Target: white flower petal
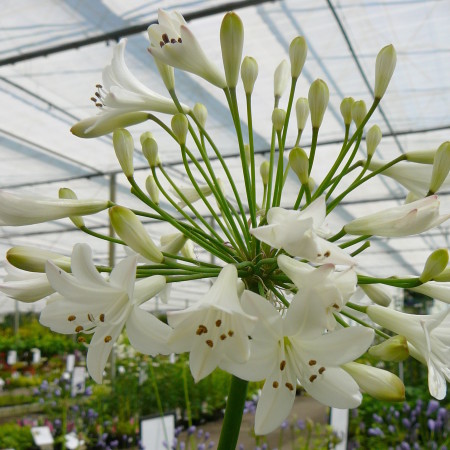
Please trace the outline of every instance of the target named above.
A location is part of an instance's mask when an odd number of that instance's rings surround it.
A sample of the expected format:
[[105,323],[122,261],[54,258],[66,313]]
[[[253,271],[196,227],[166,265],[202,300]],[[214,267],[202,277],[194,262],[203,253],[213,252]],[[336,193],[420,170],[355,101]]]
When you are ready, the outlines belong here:
[[32,277],[27,280],[5,281],[4,283],[0,283],[0,292],[2,292],[6,295],[19,301],[30,303],[41,299],[53,293],[54,290],[49,283],[46,274],[36,274],[40,277]]
[[109,285],[106,281],[100,274],[93,263],[92,256],[92,249],[86,244],[76,244],[73,249],[71,264],[72,274],[82,283],[94,287],[103,286],[107,287]]

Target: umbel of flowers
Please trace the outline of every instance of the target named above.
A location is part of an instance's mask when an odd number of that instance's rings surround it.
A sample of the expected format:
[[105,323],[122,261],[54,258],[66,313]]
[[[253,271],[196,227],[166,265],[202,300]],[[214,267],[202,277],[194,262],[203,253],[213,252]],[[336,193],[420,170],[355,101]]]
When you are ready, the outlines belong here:
[[[78,199],[73,191],[61,188],[59,198],[39,198],[0,191],[0,225],[20,226],[68,217],[82,232],[128,247],[128,256],[113,267],[94,265],[91,249],[85,244],[76,244],[70,257],[28,247],[14,247],[7,252],[8,274],[0,289],[17,300],[28,302],[49,297],[39,321],[59,333],[75,333],[87,346],[87,367],[92,378],[101,384],[107,357],[124,326],[133,347],[147,355],[189,352],[191,373],[199,381],[219,366],[233,375],[218,449],[236,448],[248,380],[265,380],[256,413],[255,432],[262,435],[278,427],[290,412],[298,384],[323,404],[339,408],[355,408],[361,401],[363,391],[381,400],[399,401],[405,397],[403,383],[392,373],[353,362],[367,351],[381,359],[398,361],[411,355],[428,366],[430,393],[442,400],[450,377],[449,308],[435,315],[419,316],[393,311],[383,285],[416,290],[450,303],[448,251],[438,248],[427,258],[421,276],[378,278],[358,272],[358,255],[369,248],[371,236],[400,237],[423,232],[441,224],[450,217],[439,213],[438,190],[449,184],[450,142],[445,142],[435,151],[406,153],[391,161],[379,161],[372,158],[382,136],[377,124],[366,130],[367,123],[385,93],[397,62],[393,45],[382,48],[376,59],[374,97],[368,110],[363,100],[342,99],[341,108],[345,132],[341,149],[322,180],[311,179],[319,133],[330,96],[326,82],[318,79],[311,84],[307,98],[296,98],[296,86],[308,53],[304,37],[294,37],[289,48],[289,61],[283,60],[275,71],[270,158],[261,165],[257,177],[251,110],[253,89],[258,77],[258,62],[250,56],[242,57],[244,27],[236,13],[225,14],[220,31],[223,70],[210,60],[179,12],[159,11],[159,24],[149,26],[149,53],[153,56],[169,95],[155,93],[132,74],[125,64],[125,40],[118,42],[93,99],[99,113],[74,125],[71,132],[85,139],[113,133],[114,150],[134,196],[143,202],[140,211],[107,201]],[[229,108],[240,156],[245,192],[239,192],[219,147],[208,132],[206,107],[200,104],[189,106],[179,103],[175,87],[174,68],[192,73],[222,90]],[[402,205],[354,220],[332,234],[325,224],[329,214],[352,192],[377,175],[388,175],[413,192]],[[135,181],[133,164],[134,140],[126,127],[146,121],[154,122],[175,141],[192,187],[181,188],[164,169],[164,155],[159,156],[157,142],[149,131],[140,137],[141,151],[148,161],[150,173],[144,187]],[[214,280],[209,291],[189,308],[168,313],[168,325],[140,307],[159,294],[170,300],[169,285],[203,278]],[[93,232],[85,224],[83,216],[107,209],[118,238]],[[160,245],[153,242],[141,221],[145,218],[163,222],[175,229],[171,236],[162,236]],[[295,203],[286,205],[285,181],[290,170],[299,178]],[[299,144],[309,116],[312,128],[312,143],[308,153]],[[245,115],[238,109],[237,88],[241,77],[247,102]],[[294,144],[286,141],[292,112],[296,114],[297,137]],[[193,250],[197,246],[214,256],[215,264],[198,259]],[[373,305],[360,304],[353,296],[360,287]],[[364,138],[368,154],[364,160],[355,159]],[[215,223],[205,219],[197,206],[200,201]],[[220,172],[211,165],[211,155],[220,162]],[[371,347],[376,332],[384,343]],[[169,211],[160,206],[160,196],[172,207]],[[244,133],[240,122],[246,118],[248,131]],[[290,82],[287,102],[281,100]],[[393,333],[386,335],[376,324]],[[357,128],[350,134],[352,121]]]

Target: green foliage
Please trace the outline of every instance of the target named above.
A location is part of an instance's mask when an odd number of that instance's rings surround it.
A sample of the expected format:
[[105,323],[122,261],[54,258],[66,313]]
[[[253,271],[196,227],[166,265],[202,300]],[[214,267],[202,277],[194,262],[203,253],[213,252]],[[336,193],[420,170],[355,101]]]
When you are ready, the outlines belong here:
[[32,403],[36,401],[35,397],[28,395],[6,394],[0,396],[0,407],[9,406],[21,405],[23,404]]
[[0,425],[0,448],[13,448],[16,450],[30,450],[36,448],[33,443],[33,440],[30,428],[25,426],[23,427],[13,423],[9,423]]

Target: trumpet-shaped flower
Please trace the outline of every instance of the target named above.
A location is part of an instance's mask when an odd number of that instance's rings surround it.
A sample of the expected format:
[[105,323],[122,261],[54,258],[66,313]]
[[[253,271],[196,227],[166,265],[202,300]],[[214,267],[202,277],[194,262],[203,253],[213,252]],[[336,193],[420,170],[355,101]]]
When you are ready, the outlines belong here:
[[250,355],[248,336],[253,328],[256,318],[244,312],[239,301],[237,270],[233,265],[228,265],[223,268],[215,282],[207,294],[191,307],[181,311],[168,312],[168,322],[175,329],[169,340],[170,347],[176,352],[190,352],[190,368],[195,381],[198,381],[211,373],[225,357],[240,363],[247,361]]
[[343,227],[347,233],[357,235],[373,235],[389,237],[399,237],[417,234],[432,228],[436,227],[450,218],[450,214],[444,215],[439,215],[439,202],[438,197],[434,195],[407,204],[382,211],[356,219]]
[[227,84],[224,76],[212,62],[208,59],[196,38],[187,26],[186,22],[183,17],[179,12],[175,11],[170,12],[159,9],[158,14],[158,24],[152,24],[148,29],[148,33],[150,41],[150,46],[148,50],[154,58],[170,66],[198,75],[213,84],[221,88],[225,88]]
[[251,232],[257,239],[270,245],[275,248],[283,249],[291,255],[305,258],[312,262],[320,264],[327,263],[336,264],[355,265],[354,259],[347,253],[335,244],[327,241],[324,237],[330,233],[322,226],[326,216],[326,212],[325,197],[323,196],[317,199],[306,208],[301,211],[286,210],[279,207],[272,208],[268,211],[267,218],[268,225],[252,229]]
[[16,300],[29,303],[37,301],[53,293],[54,291],[49,282],[45,273],[38,273],[21,270],[6,262],[5,267],[7,274],[4,280],[0,285],[0,292]]
[[56,199],[44,197],[36,197],[29,195],[24,195],[0,191],[0,226],[17,226],[35,224],[58,219],[71,216],[80,216],[94,214],[107,208],[108,206],[108,201],[96,200],[84,200]]
[[416,287],[410,289],[433,298],[450,304],[450,286],[448,282],[440,282],[430,281],[428,282]]
[[416,358],[428,365],[428,382],[430,394],[439,400],[445,398],[446,392],[446,380],[450,382],[450,336],[449,332],[450,322],[450,308],[437,314],[429,315],[415,315],[399,312],[392,309],[376,306],[371,306],[367,308],[367,315],[376,323],[406,338],[409,345],[411,354]]
[[[99,111],[97,115],[83,120],[74,125],[70,131],[77,136],[87,138],[100,136],[111,132],[117,128],[121,128],[147,120],[148,116],[147,111],[155,111],[170,114],[174,114],[178,112],[177,108],[172,100],[150,90],[133,75],[126,65],[124,56],[127,39],[122,39],[114,48],[111,63],[104,68],[102,75],[102,84],[97,84],[97,90],[92,98]],[[183,109],[188,112],[189,108],[183,105]]]
[[[84,244],[77,244],[74,248],[72,256],[72,274],[68,274],[48,261],[46,272],[51,285],[56,292],[42,312],[40,318],[40,322],[54,331],[66,334],[80,333],[93,334],[89,346],[87,358],[87,367],[91,376],[96,382],[101,383],[106,362],[113,346],[125,324],[131,345],[142,353],[154,355],[158,353],[168,354],[169,350],[166,344],[171,329],[151,314],[142,310],[139,306],[160,292],[166,285],[164,276],[152,276],[135,283],[137,257],[128,257],[115,266],[111,273],[108,281],[101,276],[93,263],[90,248]],[[85,341],[81,335],[78,341]]]
[[336,321],[333,313],[340,311],[356,290],[357,277],[353,267],[341,272],[335,272],[335,266],[331,264],[326,264],[316,268],[304,263],[291,258],[285,255],[278,256],[278,264],[280,268],[293,282],[298,289],[298,293],[295,296],[296,300],[292,302],[290,308],[302,307],[303,303],[309,298],[314,298],[317,303],[321,305],[322,312],[311,318],[316,321],[317,326],[331,330],[335,329]]
[[244,310],[259,318],[257,325],[251,335],[251,355],[247,364],[237,364],[227,360],[222,366],[238,377],[252,381],[266,379],[257,408],[255,419],[255,434],[267,434],[279,426],[289,413],[294,402],[297,379],[309,394],[324,404],[339,408],[352,408],[359,405],[362,397],[358,385],[350,375],[339,366],[352,361],[366,351],[373,339],[373,330],[361,327],[344,328],[330,333],[323,334],[323,328],[319,326],[314,318],[317,314],[324,314],[314,297],[295,297],[284,318],[265,298],[246,290],[242,296]]
[[[429,190],[432,176],[433,168],[432,164],[424,164],[406,161],[393,165],[380,173],[395,180],[407,189],[420,197],[424,197]],[[369,165],[370,170],[374,171],[379,169],[388,163],[388,161],[376,160],[372,160]],[[441,186],[441,189],[448,189],[450,186],[450,175],[448,175]]]

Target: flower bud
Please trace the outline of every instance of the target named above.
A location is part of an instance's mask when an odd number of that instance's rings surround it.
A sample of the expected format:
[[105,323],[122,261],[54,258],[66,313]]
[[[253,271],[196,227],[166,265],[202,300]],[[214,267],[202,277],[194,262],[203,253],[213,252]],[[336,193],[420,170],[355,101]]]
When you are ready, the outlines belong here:
[[434,251],[433,251],[426,261],[424,268],[421,275],[420,274],[419,279],[423,284],[433,279],[440,274],[446,269],[449,259],[448,249],[439,249]]
[[450,140],[440,145],[438,149],[435,154],[431,179],[429,191],[429,195],[437,192],[446,179],[449,173],[450,169]]
[[260,173],[263,183],[266,186],[268,183],[269,179],[270,163],[267,161],[265,161],[261,164],[260,169]]
[[366,103],[362,100],[358,100],[360,101],[355,101],[353,105],[352,106],[352,118],[355,123],[357,127],[359,127],[363,121],[367,113]]
[[272,121],[274,128],[276,132],[280,132],[283,128],[286,116],[286,111],[282,109],[278,108],[274,108],[272,115]]
[[142,146],[142,151],[144,156],[147,160],[151,169],[159,165],[160,161],[159,162],[158,146],[156,141],[152,138],[148,138],[143,141]]
[[442,282],[450,282],[450,267],[447,267],[438,275],[434,277],[433,276],[433,281]]
[[308,183],[309,175],[308,173],[309,169],[309,161],[305,151],[298,147],[294,147],[291,151],[289,155],[289,162],[292,169],[295,172],[301,183],[303,185]]
[[308,95],[309,107],[310,110],[312,127],[316,129],[320,128],[328,103],[329,99],[329,91],[327,86],[325,82],[321,79],[317,79],[311,84]]
[[172,233],[174,234],[165,235],[161,236],[160,240],[161,248],[161,252],[168,253],[172,255],[177,255],[181,250],[184,246],[187,240],[186,236],[181,233]]
[[193,113],[195,117],[202,127],[204,128],[206,124],[208,114],[207,109],[204,105],[200,103],[196,103],[194,107],[193,108]]
[[375,99],[381,99],[385,93],[394,71],[397,59],[395,49],[392,45],[388,45],[380,50],[378,54],[376,59],[375,74],[375,84],[374,93]]
[[235,88],[237,85],[242,56],[244,36],[244,28],[240,18],[235,12],[228,12],[223,18],[220,31],[220,39],[222,52],[222,56],[225,74],[228,87]]
[[384,361],[395,362],[399,362],[404,360],[409,357],[409,352],[408,345],[407,341],[405,337],[400,335],[396,335],[386,340],[380,344],[373,346],[369,348],[368,353],[372,356],[376,358]]
[[365,294],[375,303],[381,306],[388,307],[391,302],[391,298],[386,290],[382,286],[375,284],[363,284],[359,285]]
[[291,74],[292,78],[298,78],[301,72],[305,62],[307,54],[307,44],[305,38],[301,36],[298,36],[292,40],[289,49],[289,54],[291,66]]
[[425,150],[421,151],[416,151],[406,152],[405,155],[407,161],[423,164],[433,164],[435,155],[436,154],[436,150]]
[[404,401],[405,397],[405,388],[402,381],[395,375],[385,370],[370,366],[353,362],[351,362],[340,366],[353,377],[359,386],[361,391],[367,393],[377,400],[386,401]]
[[130,210],[121,206],[115,206],[109,209],[109,214],[112,226],[118,235],[129,247],[149,260],[158,263],[162,262],[164,258],[161,252],[155,245],[137,216]]
[[[75,193],[71,189],[67,188],[60,188],[59,191],[59,198],[64,199],[71,199],[76,200],[78,199]],[[84,220],[82,216],[69,216],[69,218],[77,228],[81,228],[85,226]]]
[[168,91],[174,91],[175,89],[174,69],[173,67],[163,63],[157,58],[153,58],[157,66],[157,68],[164,83]]
[[194,247],[192,241],[188,240],[187,240],[181,251],[182,256],[189,258],[192,260],[196,260],[195,252],[194,251]]
[[159,190],[154,178],[152,175],[149,175],[146,180],[146,189],[153,203],[154,203],[159,206]]
[[342,116],[344,120],[344,124],[348,126],[351,124],[352,120],[352,108],[354,103],[354,99],[351,97],[347,97],[342,100],[340,107],[340,111]]
[[116,155],[122,169],[126,177],[132,177],[134,172],[133,162],[134,142],[132,137],[128,130],[124,129],[116,129],[113,134],[113,144]]
[[245,144],[244,147],[245,156],[247,165],[250,166],[251,160],[251,153],[249,144]]
[[297,126],[298,130],[304,130],[309,114],[309,108],[308,99],[304,98],[298,98],[296,102],[296,108]]
[[257,78],[258,74],[258,65],[256,60],[252,57],[246,56],[243,60],[241,67],[241,78],[243,83],[244,89],[246,94],[252,94],[255,82]]
[[308,181],[308,185],[310,192],[313,192],[316,186],[315,180],[311,177],[309,177]]
[[186,142],[186,138],[188,130],[189,125],[188,120],[184,114],[178,113],[173,116],[171,122],[171,127],[174,134],[177,140],[180,145],[184,145]]
[[287,60],[283,60],[277,67],[274,74],[274,95],[275,99],[279,99],[283,94],[287,86],[289,79],[289,64]]
[[71,272],[71,259],[68,257],[58,253],[47,251],[42,249],[29,246],[17,246],[9,249],[6,254],[6,258],[8,262],[19,269],[30,272],[35,272],[44,273],[46,262],[49,260],[59,267],[67,272]]
[[381,130],[378,125],[373,125],[368,131],[366,135],[366,143],[368,158],[372,158],[373,155],[382,138],[382,134]]

